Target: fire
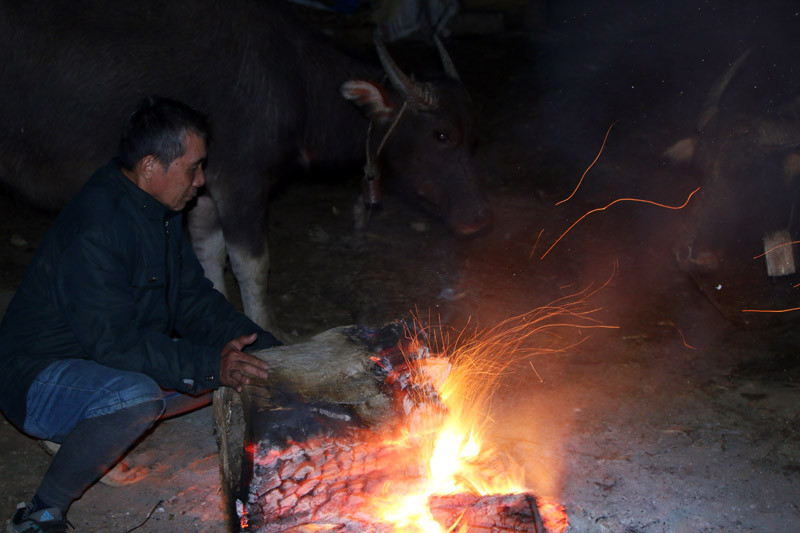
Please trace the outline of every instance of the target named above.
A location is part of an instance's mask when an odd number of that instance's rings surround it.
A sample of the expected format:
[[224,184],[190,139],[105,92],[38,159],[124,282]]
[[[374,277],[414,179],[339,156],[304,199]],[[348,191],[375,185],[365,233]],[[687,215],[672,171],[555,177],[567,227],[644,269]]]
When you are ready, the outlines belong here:
[[[532,358],[562,353],[581,345],[594,328],[610,328],[595,317],[598,310],[588,301],[611,281],[611,277],[597,289],[588,288],[488,328],[475,325],[458,331],[401,322],[377,330],[352,328],[352,338],[384,339],[370,346],[376,371],[385,383],[391,418],[375,428],[338,424],[304,441],[286,440],[285,444],[265,438],[252,445],[252,480],[248,486],[247,501],[237,502],[237,512],[242,528],[256,531],[317,530],[430,533],[478,531],[527,531],[562,533],[569,525],[564,507],[543,497],[556,492],[559,464],[529,472],[531,464],[519,464],[504,449],[502,432],[491,431],[497,417],[492,410],[507,402],[493,400],[501,386],[510,382],[504,378],[532,364]],[[539,495],[525,483],[528,474],[536,485],[547,485]],[[532,383],[543,381],[539,373]],[[322,416],[324,408],[311,412]]]
[[[449,417],[435,437],[433,449],[427,462],[427,474],[422,487],[397,499],[396,495],[405,489],[388,483],[384,488],[381,500],[377,505],[377,512],[382,522],[394,524],[398,531],[415,531],[427,533],[435,533],[446,531],[433,517],[428,507],[428,499],[434,495],[467,493],[479,495],[496,494],[508,494],[524,492],[525,488],[511,476],[502,472],[494,479],[488,479],[489,476],[499,474],[486,466],[492,466],[491,450],[485,449],[475,432],[467,430],[456,421]],[[387,499],[387,494],[394,494],[394,500]]]
[[[491,400],[503,377],[509,372],[514,364],[535,356],[562,352],[584,341],[580,341],[564,346],[564,329],[611,328],[602,324],[592,316],[597,310],[586,305],[587,298],[597,291],[586,290],[472,335],[461,332],[455,340],[438,338],[437,342],[447,354],[446,358],[419,359],[418,376],[432,383],[444,410],[434,410],[410,421],[403,440],[394,445],[408,446],[410,461],[421,461],[425,470],[421,485],[413,486],[387,483],[370,504],[383,524],[392,524],[397,531],[431,533],[468,530],[458,519],[448,530],[435,520],[427,504],[432,496],[456,494],[485,495],[525,493],[529,490],[524,486],[524,469],[483,442],[485,431],[491,423]],[[549,531],[564,531],[569,524],[562,506],[542,499],[538,509]],[[430,360],[439,362],[428,368]],[[442,368],[442,361],[447,361],[447,368]],[[409,363],[415,363],[412,357],[408,357]]]
[[[452,417],[448,418],[435,436],[433,448],[427,463],[427,474],[423,487],[397,498],[396,494],[403,491],[403,487],[398,487],[388,484],[384,488],[381,501],[375,503],[378,515],[382,522],[394,524],[397,531],[416,531],[426,533],[437,533],[445,530],[434,518],[428,507],[428,499],[434,495],[467,493],[480,495],[493,494],[507,494],[524,492],[525,488],[511,476],[501,473],[498,479],[487,479],[487,475],[498,474],[485,467],[492,464],[491,450],[485,450],[475,430],[468,430]],[[387,499],[387,494],[395,494],[394,500]],[[459,531],[457,523],[454,530]]]

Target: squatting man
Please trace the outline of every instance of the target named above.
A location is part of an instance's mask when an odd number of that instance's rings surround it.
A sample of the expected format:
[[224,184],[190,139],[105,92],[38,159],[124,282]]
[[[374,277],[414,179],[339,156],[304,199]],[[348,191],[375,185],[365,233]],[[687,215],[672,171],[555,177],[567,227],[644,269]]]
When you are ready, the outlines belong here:
[[247,346],[255,350],[279,345],[279,340],[233,308],[211,285],[182,230],[182,210],[205,182],[204,169],[210,129],[205,116],[180,102],[151,96],[127,119],[119,144],[119,155],[94,173],[75,198],[61,212],[45,236],[0,325],[0,410],[16,427],[32,437],[61,444],[31,502],[20,505],[8,525],[8,532],[67,531],[66,513],[72,502],[109,470],[156,420],[210,403],[210,391],[223,385],[241,390],[244,385],[263,386],[268,375],[267,364],[242,350]]

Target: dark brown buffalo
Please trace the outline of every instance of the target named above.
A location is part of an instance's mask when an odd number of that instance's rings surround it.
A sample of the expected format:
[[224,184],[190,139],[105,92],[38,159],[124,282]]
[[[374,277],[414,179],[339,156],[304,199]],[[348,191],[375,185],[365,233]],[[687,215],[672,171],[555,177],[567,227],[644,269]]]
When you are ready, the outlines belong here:
[[[762,251],[764,237],[782,230],[791,232],[797,229],[798,215],[798,176],[800,172],[800,97],[791,97],[792,86],[783,88],[790,93],[781,102],[737,102],[735,94],[725,100],[735,81],[753,61],[748,50],[739,56],[712,86],[700,113],[696,134],[675,144],[667,153],[673,160],[692,162],[701,182],[702,190],[693,208],[691,226],[675,252],[682,267],[707,271],[721,267],[723,262],[752,261],[752,257]],[[759,70],[753,66],[748,73],[751,77]],[[750,111],[741,108],[757,109],[760,104],[762,110]]]
[[[279,2],[266,0],[107,1],[81,0],[62,2],[33,0],[28,2],[2,1],[0,15],[0,180],[15,193],[39,206],[56,209],[63,205],[98,166],[115,153],[118,134],[125,117],[142,96],[153,93],[183,101],[209,114],[215,129],[207,174],[207,190],[189,214],[189,227],[194,245],[209,278],[222,290],[226,255],[240,286],[246,312],[260,324],[270,327],[266,305],[268,258],[266,245],[267,201],[270,186],[301,163],[316,162],[332,166],[364,160],[369,123],[373,151],[395,123],[376,164],[385,178],[422,201],[458,233],[471,234],[487,225],[491,212],[479,188],[473,157],[476,135],[469,110],[469,98],[445,55],[445,73],[435,79],[410,81],[378,46],[384,69],[355,60],[294,20]],[[382,85],[387,68],[391,86]]]

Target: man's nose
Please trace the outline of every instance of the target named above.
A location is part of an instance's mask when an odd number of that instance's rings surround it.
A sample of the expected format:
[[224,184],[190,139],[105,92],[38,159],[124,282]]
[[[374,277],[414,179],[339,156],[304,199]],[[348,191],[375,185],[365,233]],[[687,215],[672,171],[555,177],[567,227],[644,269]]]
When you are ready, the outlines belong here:
[[205,182],[205,174],[201,166],[196,172],[192,185],[197,188],[202,187]]

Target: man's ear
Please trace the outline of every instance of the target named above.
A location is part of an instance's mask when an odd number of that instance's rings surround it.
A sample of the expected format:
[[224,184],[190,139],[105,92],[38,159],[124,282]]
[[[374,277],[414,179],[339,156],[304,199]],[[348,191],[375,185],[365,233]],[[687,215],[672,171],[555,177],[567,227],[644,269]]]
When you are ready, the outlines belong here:
[[152,178],[156,170],[156,165],[161,165],[154,155],[145,155],[137,164],[141,169],[140,173],[142,177],[148,180]]
[[381,84],[364,80],[351,80],[346,82],[342,85],[340,90],[343,97],[353,102],[364,110],[370,118],[379,122],[391,119],[395,109],[395,105],[389,98],[384,88]]

